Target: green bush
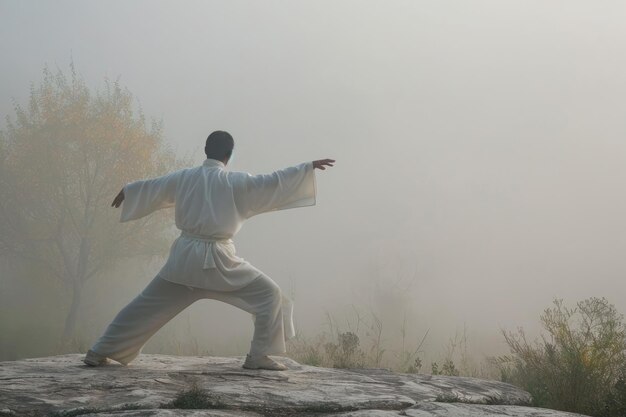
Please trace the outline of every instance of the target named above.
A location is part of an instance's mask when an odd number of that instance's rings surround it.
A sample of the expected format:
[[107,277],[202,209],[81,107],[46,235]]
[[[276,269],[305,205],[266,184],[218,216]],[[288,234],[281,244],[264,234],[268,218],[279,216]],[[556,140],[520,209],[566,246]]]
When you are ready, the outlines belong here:
[[626,407],[626,328],[623,322],[623,316],[604,298],[591,298],[578,302],[573,310],[565,306],[562,300],[555,300],[552,308],[546,309],[540,318],[543,328],[548,332],[532,343],[527,340],[522,328],[515,333],[503,330],[503,334],[512,354],[494,360],[500,369],[502,380],[521,386],[533,395],[534,405],[602,417],[624,416]]
[[338,334],[338,342],[336,343],[329,342],[324,346],[326,354],[330,359],[334,368],[360,368],[364,367],[365,361],[365,355],[359,347],[360,341],[359,337],[354,333],[349,331]]

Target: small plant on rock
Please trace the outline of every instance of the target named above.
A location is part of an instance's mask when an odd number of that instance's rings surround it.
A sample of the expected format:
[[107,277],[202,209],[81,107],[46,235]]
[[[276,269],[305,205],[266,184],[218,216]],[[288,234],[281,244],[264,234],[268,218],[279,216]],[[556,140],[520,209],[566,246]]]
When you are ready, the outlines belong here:
[[179,392],[171,402],[161,405],[160,408],[173,409],[219,409],[226,408],[226,404],[221,401],[219,397],[213,398],[211,394],[197,385],[197,383],[193,383],[189,388]]
[[445,359],[440,369],[438,363],[433,361],[431,368],[432,375],[458,376],[460,373],[452,359]]

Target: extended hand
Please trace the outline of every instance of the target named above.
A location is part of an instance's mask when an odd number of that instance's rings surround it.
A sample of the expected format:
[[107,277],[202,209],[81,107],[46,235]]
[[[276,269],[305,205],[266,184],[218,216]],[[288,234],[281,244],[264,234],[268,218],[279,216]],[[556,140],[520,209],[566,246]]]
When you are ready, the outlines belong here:
[[119,207],[124,200],[124,190],[122,189],[118,194],[113,201],[111,206],[117,208]]
[[335,162],[335,160],[331,159],[321,159],[323,160],[319,160],[313,161],[313,167],[322,170],[326,170],[325,166],[333,167]]

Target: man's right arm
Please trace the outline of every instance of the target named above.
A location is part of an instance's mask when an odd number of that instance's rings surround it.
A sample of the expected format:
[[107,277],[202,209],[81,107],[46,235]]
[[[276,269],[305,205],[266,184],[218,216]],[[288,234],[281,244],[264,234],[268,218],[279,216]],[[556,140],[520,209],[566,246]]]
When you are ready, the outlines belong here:
[[116,208],[122,206],[121,221],[123,222],[140,218],[160,209],[174,206],[176,188],[181,171],[177,171],[163,176],[151,179],[133,182],[126,185],[118,194],[111,205]]
[[266,212],[284,209],[315,205],[316,199],[316,187],[314,169],[324,170],[326,166],[333,166],[334,160],[330,159],[324,159],[305,163],[279,170],[269,174],[253,175],[242,173],[243,177],[239,178],[235,193],[235,202],[242,217],[247,218]]

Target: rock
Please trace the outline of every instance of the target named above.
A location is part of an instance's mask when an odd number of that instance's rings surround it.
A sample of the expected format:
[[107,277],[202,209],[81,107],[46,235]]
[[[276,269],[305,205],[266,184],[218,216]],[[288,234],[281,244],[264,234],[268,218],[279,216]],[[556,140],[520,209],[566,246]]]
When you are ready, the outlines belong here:
[[405,410],[405,415],[411,417],[481,417],[485,416],[530,417],[580,417],[580,414],[569,413],[565,412],[539,408],[524,407],[511,405],[481,405],[461,403],[448,403],[424,402]]
[[[242,369],[243,357],[182,357],[165,355],[143,354],[126,367],[116,363],[96,368],[86,366],[82,361],[83,353],[49,357],[0,362],[0,416],[78,415],[98,417],[113,416],[136,417],[195,416],[241,416],[332,415],[365,417],[376,416],[502,416],[565,417],[573,414],[528,407],[531,399],[527,392],[508,384],[471,378],[405,374],[398,374],[382,369],[331,369],[301,365],[287,358],[279,358],[291,369],[282,372]],[[182,392],[196,386],[205,395],[204,410],[183,410],[164,408]]]

